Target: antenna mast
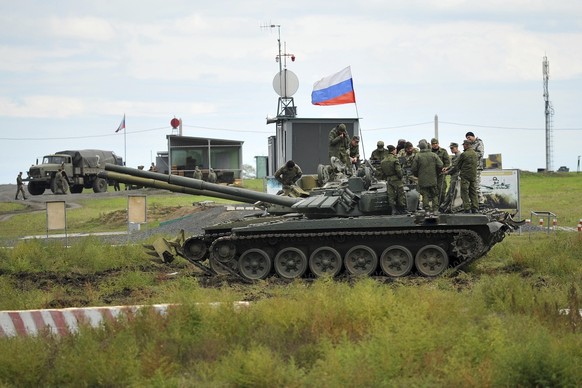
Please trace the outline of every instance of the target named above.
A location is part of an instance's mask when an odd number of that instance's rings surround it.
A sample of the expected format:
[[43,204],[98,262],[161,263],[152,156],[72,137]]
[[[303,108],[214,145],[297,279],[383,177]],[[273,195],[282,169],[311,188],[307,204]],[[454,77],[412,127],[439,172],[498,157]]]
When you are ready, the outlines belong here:
[[554,110],[551,103],[549,99],[548,83],[549,77],[549,62],[546,55],[543,58],[543,95],[545,103],[545,120],[546,142],[546,171],[553,171],[553,161],[552,163],[553,155],[553,150],[552,119],[554,114]]

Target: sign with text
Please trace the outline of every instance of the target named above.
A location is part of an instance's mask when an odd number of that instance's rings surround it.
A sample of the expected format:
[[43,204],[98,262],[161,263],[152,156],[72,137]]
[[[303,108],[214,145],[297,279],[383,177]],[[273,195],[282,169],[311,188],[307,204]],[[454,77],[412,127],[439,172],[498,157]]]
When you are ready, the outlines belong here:
[[482,193],[485,198],[485,203],[490,206],[502,210],[514,210],[519,212],[520,207],[519,174],[519,170],[515,169],[499,170],[492,170],[486,169],[481,172],[481,183],[480,187]]

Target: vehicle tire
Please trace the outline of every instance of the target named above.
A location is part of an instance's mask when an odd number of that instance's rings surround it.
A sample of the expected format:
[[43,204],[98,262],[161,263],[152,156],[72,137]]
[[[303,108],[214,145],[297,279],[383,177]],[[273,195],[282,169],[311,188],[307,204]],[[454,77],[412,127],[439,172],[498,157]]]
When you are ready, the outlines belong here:
[[83,185],[72,185],[70,188],[70,192],[74,194],[77,194],[82,193],[83,189],[84,189]]
[[96,178],[93,183],[93,190],[96,194],[97,193],[107,192],[107,182],[105,179],[101,178]]
[[28,187],[28,192],[32,195],[36,196],[37,195],[41,195],[45,192],[45,188],[44,183],[40,184],[39,182],[29,182]]

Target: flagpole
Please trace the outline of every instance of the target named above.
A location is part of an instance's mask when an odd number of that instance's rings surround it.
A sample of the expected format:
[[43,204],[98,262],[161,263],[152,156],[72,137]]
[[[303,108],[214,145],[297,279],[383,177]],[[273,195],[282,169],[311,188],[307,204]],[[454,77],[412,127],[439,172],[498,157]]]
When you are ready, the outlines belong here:
[[[124,126],[124,165],[127,166],[127,159],[126,142],[126,129]],[[125,119],[125,114],[124,117]]]
[[[362,130],[360,125],[358,125],[358,134],[360,138],[360,143],[362,146],[362,154],[364,161],[365,159],[365,151],[364,140],[362,134]],[[359,117],[360,119],[357,103],[355,100],[354,104],[356,112],[356,117],[359,124]],[[355,95],[355,90],[354,93]]]

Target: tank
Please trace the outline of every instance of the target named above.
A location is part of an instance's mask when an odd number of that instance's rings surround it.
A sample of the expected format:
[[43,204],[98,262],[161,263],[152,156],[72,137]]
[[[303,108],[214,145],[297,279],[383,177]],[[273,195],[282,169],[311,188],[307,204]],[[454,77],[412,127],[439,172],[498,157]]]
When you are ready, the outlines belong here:
[[434,277],[457,271],[485,255],[492,247],[520,225],[507,213],[492,209],[476,214],[431,214],[419,211],[396,215],[391,213],[384,181],[367,182],[357,175],[338,182],[329,182],[323,187],[314,188],[306,198],[294,198],[210,183],[190,178],[156,173],[108,164],[101,177],[120,181],[192,194],[225,198],[254,204],[262,208],[256,215],[207,227],[201,234],[185,238],[183,233],[173,241],[161,239],[148,246],[149,253],[158,256],[167,263],[179,255],[210,274],[232,274],[251,281],[277,276],[287,279],[344,275],[401,277],[413,274]]

